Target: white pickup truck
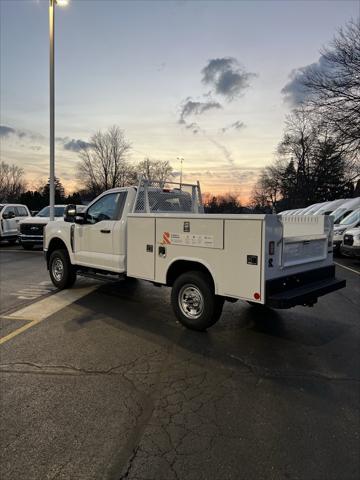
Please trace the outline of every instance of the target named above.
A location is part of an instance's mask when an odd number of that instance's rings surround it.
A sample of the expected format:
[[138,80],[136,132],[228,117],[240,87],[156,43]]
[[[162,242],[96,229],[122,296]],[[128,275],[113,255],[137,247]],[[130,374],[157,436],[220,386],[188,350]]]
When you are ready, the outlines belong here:
[[225,301],[245,300],[254,305],[263,305],[276,308],[287,308],[299,305],[314,305],[318,297],[344,287],[346,281],[336,279],[333,261],[332,219],[328,216],[300,216],[203,214],[199,184],[164,187],[141,181],[138,187],[116,188],[105,192],[98,197],[82,212],[77,212],[76,206],[68,206],[65,213],[65,222],[50,222],[45,228],[44,251],[52,282],[60,289],[71,287],[79,274],[109,278],[116,276],[133,277],[172,287],[171,301],[176,317],[186,327],[197,330],[205,330],[219,319]]

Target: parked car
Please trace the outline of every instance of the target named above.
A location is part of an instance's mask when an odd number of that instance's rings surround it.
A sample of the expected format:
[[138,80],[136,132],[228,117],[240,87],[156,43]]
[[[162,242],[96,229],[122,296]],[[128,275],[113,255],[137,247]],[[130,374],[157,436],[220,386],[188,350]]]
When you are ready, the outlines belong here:
[[[43,245],[43,232],[44,228],[50,220],[50,207],[48,206],[42,209],[34,216],[26,219],[20,222],[20,230],[19,239],[20,243],[25,250],[30,250],[36,245]],[[55,220],[59,221],[63,220],[64,213],[66,205],[55,205]]]
[[347,230],[360,226],[360,207],[341,220],[340,224],[334,226],[333,241],[333,245],[334,253],[340,253],[340,247],[343,241],[344,235]]
[[349,200],[341,205],[331,214],[334,220],[334,225],[340,224],[341,221],[355,210],[359,208],[360,208],[360,197],[356,197]]
[[18,237],[19,232],[18,227],[20,220],[26,217],[31,217],[30,213],[27,206],[19,204],[0,204],[0,240],[7,240],[10,244],[15,243]]
[[358,228],[353,228],[346,231],[344,235],[343,243],[341,244],[340,249],[341,254],[347,256],[360,258],[360,227],[356,227]]

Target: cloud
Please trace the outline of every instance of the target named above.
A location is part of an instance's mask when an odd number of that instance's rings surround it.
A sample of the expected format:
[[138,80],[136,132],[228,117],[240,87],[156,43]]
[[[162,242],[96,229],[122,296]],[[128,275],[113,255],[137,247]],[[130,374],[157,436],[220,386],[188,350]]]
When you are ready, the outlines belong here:
[[70,139],[72,140],[65,139],[69,141],[64,142],[63,146],[64,150],[75,152],[78,152],[82,150],[91,146],[91,144],[85,141],[78,139]]
[[181,124],[186,124],[186,118],[191,115],[200,115],[211,109],[221,109],[222,105],[218,102],[210,100],[205,102],[201,101],[195,101],[188,97],[184,102],[181,107],[180,117],[179,122]]
[[309,89],[304,84],[305,79],[309,74],[318,76],[318,75],[322,76],[324,74],[329,75],[333,69],[325,57],[321,56],[318,61],[309,65],[292,70],[289,76],[290,80],[283,88],[281,92],[284,96],[286,102],[293,106],[297,106],[305,102],[310,97],[311,93]]
[[5,126],[1,125],[0,126],[0,137],[6,137],[12,134],[16,134],[16,130],[10,127]]
[[236,121],[231,124],[222,128],[221,131],[224,133],[229,130],[232,129],[239,130],[245,128],[245,123],[241,121]]
[[209,60],[208,64],[202,69],[202,82],[207,85],[209,85],[214,89],[214,93],[224,96],[229,101],[230,101],[237,97],[241,96],[250,85],[250,80],[258,75],[257,74],[248,72],[241,66],[235,58],[231,57],[225,57],[223,58],[217,58]]
[[44,138],[43,136],[37,133],[26,130],[24,130],[7,126],[4,125],[0,125],[0,138],[8,138],[12,136],[14,136],[20,139],[28,139],[33,141],[36,140],[43,140]]

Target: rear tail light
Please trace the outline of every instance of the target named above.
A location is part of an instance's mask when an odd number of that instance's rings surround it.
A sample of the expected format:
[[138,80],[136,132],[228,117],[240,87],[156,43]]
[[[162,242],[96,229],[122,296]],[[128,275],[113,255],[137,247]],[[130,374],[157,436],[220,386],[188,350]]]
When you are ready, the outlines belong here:
[[269,255],[274,255],[275,251],[275,243],[274,241],[270,241],[269,244]]

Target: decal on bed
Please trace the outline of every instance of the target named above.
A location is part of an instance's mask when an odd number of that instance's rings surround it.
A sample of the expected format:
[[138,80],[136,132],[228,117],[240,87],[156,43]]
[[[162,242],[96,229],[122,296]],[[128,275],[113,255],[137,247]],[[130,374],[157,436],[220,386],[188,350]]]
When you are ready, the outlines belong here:
[[214,248],[214,235],[197,234],[183,233],[179,233],[163,232],[163,236],[162,239],[161,244],[175,245],[190,246],[199,246],[203,247]]

